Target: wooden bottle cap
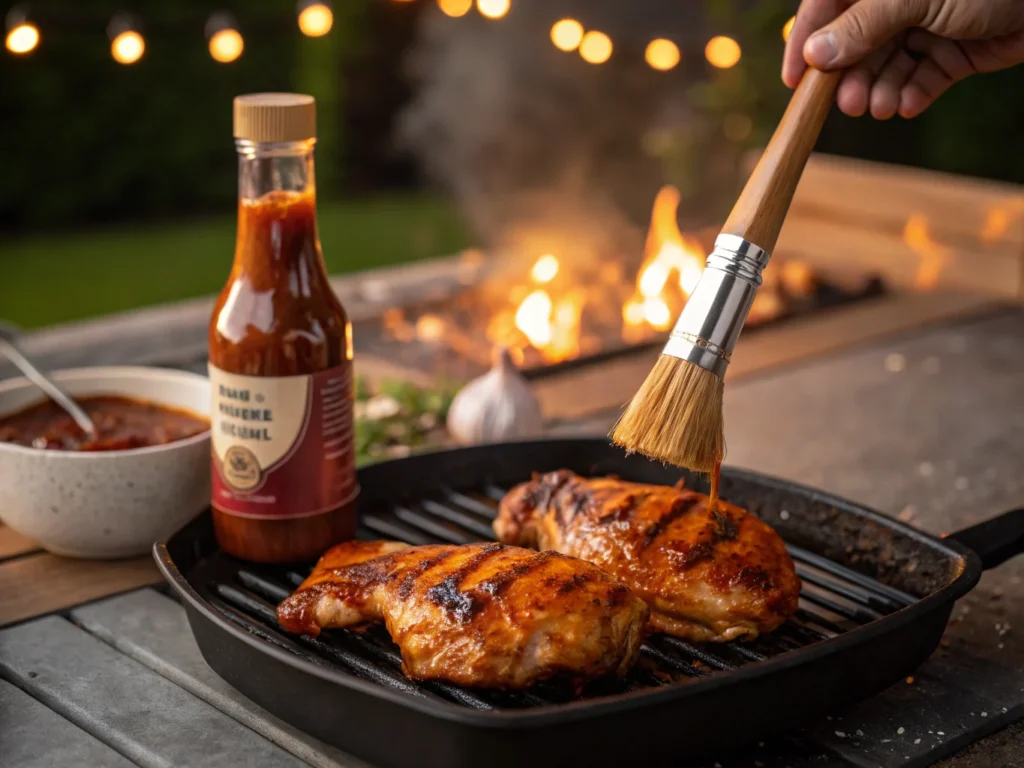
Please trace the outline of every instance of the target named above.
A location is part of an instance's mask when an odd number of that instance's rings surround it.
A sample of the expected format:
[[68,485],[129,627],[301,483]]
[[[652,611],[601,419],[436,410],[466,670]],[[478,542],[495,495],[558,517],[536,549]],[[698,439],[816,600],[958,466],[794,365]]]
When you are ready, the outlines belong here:
[[233,134],[235,138],[259,142],[279,142],[302,141],[316,138],[316,119],[315,100],[311,95],[287,93],[255,93],[235,97],[233,107]]

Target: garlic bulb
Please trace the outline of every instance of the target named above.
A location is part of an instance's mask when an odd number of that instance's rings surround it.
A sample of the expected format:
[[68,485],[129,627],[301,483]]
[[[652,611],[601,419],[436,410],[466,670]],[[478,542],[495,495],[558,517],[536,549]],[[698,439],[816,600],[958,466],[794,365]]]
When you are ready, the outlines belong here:
[[499,347],[494,350],[492,368],[487,373],[472,381],[457,393],[451,404],[447,419],[447,430],[457,442],[464,444],[487,443],[526,438],[539,435],[543,428],[542,416],[538,402],[525,379],[511,360],[507,349]]

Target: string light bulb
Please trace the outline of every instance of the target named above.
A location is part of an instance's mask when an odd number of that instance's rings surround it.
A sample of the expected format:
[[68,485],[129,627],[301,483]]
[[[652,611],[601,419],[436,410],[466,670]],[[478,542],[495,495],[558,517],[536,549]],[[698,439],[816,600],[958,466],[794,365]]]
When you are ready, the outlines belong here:
[[206,33],[211,58],[220,63],[229,63],[239,59],[244,49],[244,41],[233,16],[226,12],[220,12],[211,16],[206,25]]
[[300,0],[298,7],[298,25],[301,33],[309,37],[320,37],[327,34],[333,26],[333,10],[328,0]]
[[651,40],[645,51],[645,59],[649,66],[657,70],[666,71],[673,69],[680,62],[681,56],[678,46],[670,40],[662,38]]
[[40,38],[37,26],[30,21],[24,9],[16,6],[9,11],[6,18],[6,33],[5,46],[9,52],[19,55],[25,55],[31,52],[38,46]]
[[742,53],[739,44],[732,38],[725,36],[716,36],[709,41],[705,50],[706,59],[712,66],[723,69],[727,69],[734,66],[740,61]]
[[579,46],[579,52],[584,61],[593,64],[601,64],[605,62],[612,56],[613,46],[611,39],[603,32],[591,30],[584,35]]
[[454,18],[462,17],[472,9],[473,5],[473,0],[437,0],[440,10],[448,16]]
[[111,54],[115,61],[123,65],[130,65],[135,63],[143,56],[145,49],[145,41],[141,34],[139,25],[135,17],[125,14],[116,14],[108,26],[108,35],[111,40]]
[[794,15],[786,22],[782,29],[782,36],[783,40],[787,42],[791,32],[796,19]]
[[499,19],[505,16],[509,11],[512,0],[476,0],[477,10],[485,17],[491,19]]
[[553,43],[557,48],[565,52],[570,52],[575,50],[579,47],[584,35],[584,29],[581,23],[574,19],[566,18],[558,21],[552,26],[550,35]]

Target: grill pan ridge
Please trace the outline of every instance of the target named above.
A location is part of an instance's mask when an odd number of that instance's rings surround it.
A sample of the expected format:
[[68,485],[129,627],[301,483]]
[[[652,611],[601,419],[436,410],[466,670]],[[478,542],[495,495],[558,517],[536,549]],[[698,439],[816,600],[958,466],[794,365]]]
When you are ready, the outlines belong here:
[[[982,568],[980,557],[954,540],[938,540],[863,507],[815,490],[755,473],[725,468],[722,473],[722,497],[749,509],[777,529],[787,542],[804,586],[797,615],[778,630],[753,642],[697,645],[659,634],[647,640],[639,664],[622,683],[600,683],[574,699],[558,689],[539,686],[527,692],[468,690],[447,683],[410,681],[401,673],[399,653],[383,628],[326,631],[316,640],[289,635],[277,626],[274,608],[308,573],[309,565],[294,568],[245,564],[217,551],[209,516],[204,514],[153,550],[161,570],[181,598],[202,653],[213,669],[240,691],[282,719],[350,753],[382,766],[561,766],[585,762],[595,765],[676,764],[752,741],[878,691],[912,671],[937,646],[955,599],[974,587]],[[393,538],[413,543],[465,543],[493,538],[490,526],[503,492],[537,472],[566,468],[583,475],[617,475],[625,480],[670,484],[684,476],[689,487],[707,491],[703,478],[623,453],[600,438],[495,445],[428,453],[360,469],[360,538]]]

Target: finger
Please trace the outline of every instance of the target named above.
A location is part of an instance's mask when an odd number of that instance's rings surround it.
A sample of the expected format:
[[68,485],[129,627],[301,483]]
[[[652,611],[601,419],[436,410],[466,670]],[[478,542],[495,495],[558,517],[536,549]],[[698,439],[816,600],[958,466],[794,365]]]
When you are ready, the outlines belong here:
[[807,66],[802,53],[805,42],[812,33],[836,19],[849,4],[843,0],[804,0],[800,6],[785,46],[782,70],[782,79],[789,88],[796,88]]
[[859,117],[865,114],[869,103],[869,97],[872,81],[872,74],[863,68],[857,68],[846,73],[842,79],[836,93],[836,101],[840,111],[851,117]]
[[911,51],[922,54],[926,57],[930,58],[955,81],[959,81],[978,71],[967,54],[962,44],[949,39],[943,38],[923,30],[917,29],[910,32],[907,37],[906,48]]
[[921,30],[914,30],[908,36],[906,45],[908,49],[925,55],[901,90],[899,114],[908,119],[920,114],[940,95],[954,83],[965,78],[976,71],[974,64],[967,55],[961,44]]
[[851,117],[859,117],[865,114],[868,108],[871,89],[878,73],[882,68],[891,52],[895,49],[895,43],[891,41],[880,49],[871,54],[858,66],[848,71],[844,76],[837,91],[837,103],[841,111]]
[[950,76],[939,67],[933,59],[927,58],[918,63],[907,84],[901,91],[899,112],[901,116],[908,119],[919,115],[955,82]]
[[988,40],[969,40],[961,41],[960,46],[974,67],[979,72],[995,72],[1024,62],[1024,31]]
[[879,73],[871,89],[870,98],[870,110],[873,117],[880,120],[887,120],[893,117],[899,109],[902,90],[909,80],[916,67],[916,61],[902,48],[898,48],[890,57]]
[[861,61],[873,51],[902,32],[923,23],[927,7],[927,0],[859,0],[834,21],[812,35],[804,45],[803,54],[808,64],[823,69],[834,69],[848,67]]

